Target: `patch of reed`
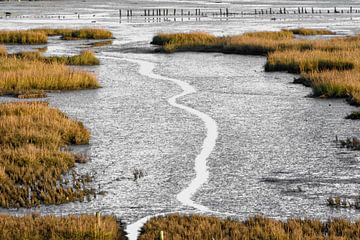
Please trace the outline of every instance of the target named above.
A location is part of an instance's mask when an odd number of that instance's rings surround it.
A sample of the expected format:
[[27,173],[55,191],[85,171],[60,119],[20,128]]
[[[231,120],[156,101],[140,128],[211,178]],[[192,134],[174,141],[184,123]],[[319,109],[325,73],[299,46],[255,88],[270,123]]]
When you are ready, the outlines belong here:
[[100,63],[99,59],[98,59],[92,51],[86,50],[82,51],[79,55],[69,56],[44,56],[38,51],[33,51],[21,52],[13,54],[9,54],[8,57],[14,57],[22,59],[42,61],[46,63],[56,63],[68,65],[99,65]]
[[0,239],[5,240],[20,240],[24,239],[31,240],[62,240],[66,239],[79,240],[119,240],[126,239],[124,233],[123,226],[114,216],[104,216],[100,217],[95,215],[78,215],[80,216],[73,215],[57,217],[58,216],[42,216],[33,214],[21,217],[10,216],[4,215],[0,215]]
[[72,69],[61,64],[57,63],[45,63],[40,60],[33,60],[21,59],[14,57],[4,57],[0,59],[0,94],[15,94],[26,91],[35,90],[69,90],[90,89],[99,87],[96,77],[92,74],[84,71]]
[[57,109],[49,107],[47,103],[41,102],[18,102],[0,104],[0,167],[5,172],[0,179],[0,206],[5,208],[14,207],[32,207],[41,204],[59,204],[71,201],[82,200],[90,191],[85,186],[84,177],[78,175],[72,169],[75,164],[76,156],[72,153],[60,149],[71,144],[77,145],[89,143],[90,133],[81,123],[70,119]]
[[60,28],[56,29],[48,28],[44,28],[42,29],[33,29],[30,31],[39,32],[45,34],[48,36],[60,36],[64,40],[68,40],[89,39],[109,39],[113,38],[113,35],[111,31],[105,29],[97,28],[90,28],[74,29]]
[[265,67],[265,71],[287,71],[291,73],[300,73],[313,71],[334,70],[349,70],[360,67],[360,61],[357,56],[360,52],[358,51],[349,52],[345,51],[322,51],[318,50],[306,51],[299,51],[290,50],[286,51],[277,51],[269,54],[267,60]]
[[353,112],[344,118],[347,119],[356,120],[360,120],[360,111],[355,111]]
[[47,95],[45,91],[41,90],[28,90],[30,91],[20,92],[22,91],[18,92],[17,93],[16,97],[20,99],[38,98],[43,98],[47,97]]
[[343,71],[337,71],[337,70],[317,72],[312,72],[307,74],[303,74],[303,78],[304,78],[311,82],[313,90],[314,96],[331,97],[341,98],[348,97],[352,97],[356,103],[360,103],[359,93],[360,91],[360,70],[356,69],[357,70]]
[[7,49],[5,47],[0,45],[0,57],[6,56],[7,54]]
[[42,44],[47,43],[48,39],[47,35],[43,33],[39,32],[34,32],[30,30],[22,30],[12,31],[4,30],[0,30],[0,43],[7,44]]
[[245,33],[242,35],[241,36],[247,37],[264,39],[269,40],[269,39],[274,40],[289,40],[294,38],[294,36],[293,32],[289,31],[263,31],[261,32],[249,32]]
[[327,239],[360,239],[360,222],[353,223],[344,219],[334,219],[323,223],[318,220],[314,220],[290,219],[285,222],[270,219],[259,216],[252,217],[243,222],[219,218],[194,215],[187,216],[177,215],[169,215],[164,217],[156,217],[149,220],[143,227],[139,240],[155,240],[159,239],[160,231],[163,231],[164,239],[182,240],[227,239],[249,240],[256,239],[277,239],[281,240],[294,239],[304,240]]
[[114,44],[112,43],[114,42],[110,40],[108,41],[103,41],[95,42],[88,44],[90,47],[100,47],[110,45]]
[[309,28],[297,28],[293,29],[285,29],[282,31],[287,31],[293,33],[293,34],[309,36],[307,35],[336,35],[336,33],[327,29],[323,29]]

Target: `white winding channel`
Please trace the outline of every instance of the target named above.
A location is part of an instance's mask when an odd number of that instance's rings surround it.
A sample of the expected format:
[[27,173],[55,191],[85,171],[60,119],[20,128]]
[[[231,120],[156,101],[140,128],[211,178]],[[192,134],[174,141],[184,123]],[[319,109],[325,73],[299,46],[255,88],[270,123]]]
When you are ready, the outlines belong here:
[[[196,175],[189,185],[178,194],[177,198],[183,205],[191,207],[202,212],[211,212],[206,206],[196,203],[190,198],[200,189],[203,184],[207,182],[209,175],[207,164],[207,160],[216,145],[216,140],[218,136],[218,129],[216,121],[206,114],[190,107],[177,103],[177,99],[189,94],[196,93],[196,89],[186,82],[176,79],[162,76],[154,73],[155,64],[144,60],[127,59],[127,61],[139,64],[139,73],[150,78],[173,82],[182,88],[183,92],[168,99],[169,104],[173,106],[186,111],[200,118],[205,124],[207,131],[207,133],[200,151],[195,160],[195,166],[194,168]],[[130,225],[127,226],[126,231],[130,240],[136,240],[139,234],[141,228],[148,220],[155,216],[147,216]]]

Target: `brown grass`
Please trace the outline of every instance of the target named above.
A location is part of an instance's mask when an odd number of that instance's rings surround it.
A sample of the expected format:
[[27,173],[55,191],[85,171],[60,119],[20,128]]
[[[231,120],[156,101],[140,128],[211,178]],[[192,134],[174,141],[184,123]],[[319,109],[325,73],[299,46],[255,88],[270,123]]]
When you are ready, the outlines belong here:
[[332,31],[325,29],[307,28],[297,28],[295,29],[285,29],[282,31],[288,31],[294,33],[292,34],[302,35],[306,35],[304,36],[311,35],[336,35],[336,33]]
[[277,51],[269,54],[267,60],[265,68],[266,71],[287,71],[291,73],[299,73],[315,71],[332,70],[350,70],[356,68],[360,68],[360,59],[358,58],[360,51],[356,50],[351,52],[347,51],[323,51],[319,50],[303,51],[290,50],[288,51]]
[[40,51],[35,51],[21,52],[13,54],[8,54],[8,57],[14,57],[22,59],[30,60],[34,60],[41,61],[47,63],[56,63],[68,65],[99,65],[100,63],[99,59],[97,58],[93,52],[89,50],[84,50],[86,51],[82,51],[79,55],[69,56],[50,56],[46,57],[42,55]]
[[31,31],[42,33],[48,36],[60,36],[64,40],[68,40],[89,39],[109,39],[113,38],[113,36],[111,32],[105,29],[95,28],[70,29],[64,28],[55,29],[49,28],[44,28],[42,29],[32,29]]
[[6,56],[7,54],[7,49],[5,47],[0,45],[0,57]]
[[72,90],[85,89],[98,88],[99,86],[95,76],[93,74],[82,71],[69,68],[62,64],[54,63],[49,64],[41,61],[21,59],[12,57],[4,57],[0,59],[0,83],[0,92],[3,94],[17,94],[21,92],[32,90],[42,90],[46,91],[51,90]]
[[61,217],[51,216],[30,215],[22,217],[19,217],[0,215],[0,239],[5,240],[62,240],[66,239],[77,240],[118,240],[125,239],[122,225],[118,222],[116,218],[112,216],[99,217],[94,215],[81,215],[79,216],[73,215]]
[[60,150],[60,148],[72,144],[88,144],[90,135],[81,123],[71,120],[58,110],[49,107],[47,103],[39,102],[21,102],[17,103],[10,103],[0,104],[0,168],[5,172],[0,179],[0,206],[5,207],[31,207],[40,204],[58,204],[81,199],[90,192],[86,188],[83,176],[78,176],[75,171],[69,172],[75,165],[76,156],[69,152]]
[[164,239],[181,240],[210,240],[214,239],[225,240],[253,240],[264,239],[268,240],[272,239],[281,240],[299,240],[352,239],[360,239],[360,222],[351,223],[350,221],[341,219],[336,219],[329,221],[323,223],[317,220],[312,220],[290,219],[285,222],[278,221],[258,216],[250,218],[244,222],[222,219],[214,217],[199,216],[195,215],[191,216],[171,215],[164,217],[157,217],[152,219],[146,223],[138,240],[155,240],[159,239],[160,230],[164,232]]
[[0,43],[9,44],[42,44],[47,43],[48,38],[46,34],[39,32],[34,32],[30,30],[25,30],[11,31],[3,30],[1,31],[0,32]]
[[114,44],[113,43],[113,41],[111,40],[107,40],[109,41],[102,41],[94,42],[89,44],[90,47],[100,47],[110,45]]
[[352,97],[356,102],[360,103],[360,70],[356,69],[357,70],[345,71],[332,71],[312,72],[308,74],[303,74],[303,77],[311,82],[313,90],[315,96],[332,97],[340,98],[347,97]]

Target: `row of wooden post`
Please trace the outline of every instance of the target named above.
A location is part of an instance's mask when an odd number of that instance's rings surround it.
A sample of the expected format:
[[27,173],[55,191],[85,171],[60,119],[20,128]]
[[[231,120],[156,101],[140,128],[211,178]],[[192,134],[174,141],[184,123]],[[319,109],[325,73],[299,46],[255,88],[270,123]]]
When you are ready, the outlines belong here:
[[275,10],[271,8],[267,9],[263,9],[257,10],[256,8],[254,13],[255,15],[262,14],[288,14],[292,12],[295,14],[304,14],[313,13],[311,14],[320,13],[360,13],[360,11],[358,10],[354,10],[353,7],[350,7],[349,10],[344,12],[344,9],[340,10],[338,10],[335,6],[333,10],[328,9],[323,12],[320,8],[317,12],[313,7],[308,11],[309,10],[305,7],[299,7],[297,8],[299,9],[290,11],[285,8],[280,8],[278,12],[274,11]]
[[[217,10],[219,11],[195,9],[191,10],[177,9],[143,9],[140,15],[145,17],[172,16],[207,16],[208,14],[212,14],[212,16],[221,16],[230,17],[228,16],[255,14],[255,15],[276,14],[287,14],[291,13],[298,14],[306,14],[310,13],[314,14],[323,13],[360,13],[360,10],[355,10],[351,6],[348,11],[343,9],[339,11],[335,6],[333,10],[323,10],[319,9],[317,10],[313,8],[309,9],[305,7],[298,7],[297,10],[289,10],[285,8],[281,8],[275,9],[271,8],[265,9],[256,9],[252,14],[251,12],[231,13],[228,8],[222,9]],[[126,17],[134,17],[133,10],[128,9],[124,11],[126,13]],[[121,18],[123,17],[123,10],[119,9],[119,17]]]
[[[195,9],[194,13],[190,10],[185,11],[184,9],[180,9],[178,12],[178,9],[172,9],[172,12],[168,9],[144,9],[142,14],[140,15],[143,16],[147,17],[154,16],[201,16],[206,16],[206,13],[201,11],[201,9]],[[226,15],[224,16],[229,16],[229,10],[228,8],[224,9],[226,10],[220,9],[220,14],[221,16]],[[124,10],[126,13],[126,17],[133,17],[133,10]],[[120,8],[119,13],[119,14],[120,19],[123,15],[123,12]]]

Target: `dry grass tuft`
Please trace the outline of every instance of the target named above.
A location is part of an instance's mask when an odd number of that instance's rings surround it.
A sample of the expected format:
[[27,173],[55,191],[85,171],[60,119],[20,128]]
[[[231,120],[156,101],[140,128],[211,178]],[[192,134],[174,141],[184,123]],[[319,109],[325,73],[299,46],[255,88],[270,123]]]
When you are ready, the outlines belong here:
[[79,122],[74,121],[66,117],[63,113],[56,109],[49,107],[47,103],[41,102],[20,102],[16,103],[10,103],[0,104],[0,168],[5,172],[0,179],[0,206],[8,208],[11,207],[30,207],[42,204],[58,204],[81,199],[90,192],[86,188],[82,176],[78,176],[73,170],[71,174],[68,173],[75,165],[76,156],[69,152],[60,150],[61,148],[71,144],[88,144],[90,135],[87,129]]
[[99,59],[98,59],[92,51],[87,50],[83,51],[78,55],[70,56],[52,56],[46,57],[42,55],[39,51],[35,51],[21,52],[14,54],[9,54],[8,57],[14,57],[22,59],[31,60],[41,61],[47,63],[56,63],[68,65],[99,65],[100,63]]
[[265,68],[266,71],[287,71],[291,73],[299,73],[315,71],[332,70],[349,70],[360,67],[360,60],[358,56],[360,52],[359,50],[351,52],[345,51],[323,51],[319,50],[305,51],[299,51],[292,50],[288,51],[277,51],[269,54]]
[[111,40],[107,40],[109,41],[102,41],[94,42],[89,44],[90,47],[100,47],[110,45],[114,44],[113,43],[113,41]]
[[0,43],[9,44],[42,44],[47,43],[48,38],[46,34],[39,32],[34,32],[30,30],[25,30],[11,31],[3,30],[1,31],[0,32]]
[[344,118],[347,119],[356,120],[360,120],[360,111],[355,111],[353,112]]
[[288,31],[294,33],[292,34],[302,35],[306,35],[304,36],[311,35],[336,35],[336,33],[332,31],[325,29],[306,28],[297,28],[295,29],[285,29],[282,31]]
[[29,215],[23,217],[19,217],[0,215],[0,239],[5,240],[20,240],[24,239],[31,240],[62,240],[66,239],[79,240],[115,240],[126,239],[124,236],[123,227],[114,216],[108,216],[100,217],[93,215],[79,215],[81,216],[71,215],[62,217],[50,216]]
[[32,29],[31,31],[42,33],[48,36],[60,36],[64,40],[69,40],[90,39],[109,39],[113,38],[113,36],[111,32],[105,29],[95,28],[70,29],[64,28],[54,29],[48,28],[44,28],[42,29]]
[[20,59],[15,57],[4,57],[0,59],[0,83],[0,90],[1,94],[17,94],[20,92],[24,92],[32,90],[42,90],[46,91],[51,90],[68,90],[89,89],[98,88],[99,86],[95,76],[93,74],[79,70],[71,69],[63,65],[64,64],[54,63],[49,64],[41,61],[35,60]]
[[360,239],[360,222],[351,223],[350,221],[341,219],[336,219],[323,223],[317,220],[288,219],[287,223],[258,216],[250,218],[243,222],[241,222],[213,217],[199,216],[195,215],[191,216],[171,215],[163,217],[157,217],[152,219],[146,223],[138,240],[155,240],[159,239],[160,230],[164,232],[164,239],[183,240],[203,240],[222,239],[230,240],[234,239],[243,240],[268,239],[286,240],[291,239],[307,240],[336,239]]

